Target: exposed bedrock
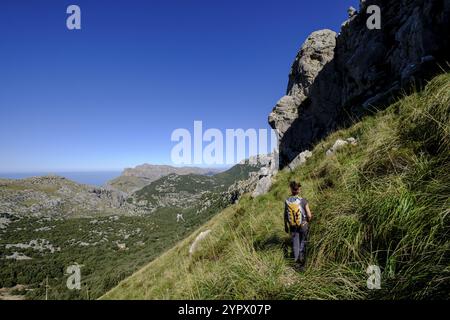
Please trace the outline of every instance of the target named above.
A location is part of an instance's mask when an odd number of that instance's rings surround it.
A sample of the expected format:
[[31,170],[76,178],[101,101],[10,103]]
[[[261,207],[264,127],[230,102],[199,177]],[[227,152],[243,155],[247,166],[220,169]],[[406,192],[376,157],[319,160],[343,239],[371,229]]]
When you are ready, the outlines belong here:
[[[269,124],[279,133],[280,167],[286,166],[301,152],[310,148],[316,142],[338,128],[346,126],[368,112],[385,106],[400,94],[414,87],[423,85],[425,81],[448,66],[450,48],[448,35],[450,10],[450,0],[363,0],[358,11],[349,10],[349,20],[345,21],[338,35],[330,30],[321,30],[312,33],[302,46],[292,66],[286,95],[280,99],[269,116]],[[365,24],[370,16],[366,11],[369,5],[378,5],[381,10],[381,29],[370,30]]]

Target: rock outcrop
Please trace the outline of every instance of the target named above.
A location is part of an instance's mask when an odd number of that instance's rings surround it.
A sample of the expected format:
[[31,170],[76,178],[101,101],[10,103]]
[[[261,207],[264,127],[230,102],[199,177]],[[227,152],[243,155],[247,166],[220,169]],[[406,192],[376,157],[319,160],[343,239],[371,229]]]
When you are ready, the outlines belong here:
[[[338,128],[349,125],[353,120],[388,104],[400,94],[422,84],[449,64],[450,40],[447,34],[450,29],[450,0],[368,0],[361,2],[359,10],[349,9],[349,19],[343,24],[339,36],[330,30],[323,30],[312,33],[304,43],[293,64],[289,79],[287,95],[281,98],[269,116],[269,124],[278,132],[280,159],[280,167],[285,167],[301,152],[311,148],[316,142]],[[366,13],[369,5],[378,5],[381,10],[381,29],[370,30],[366,25],[371,14]]]
[[281,98],[269,116],[269,123],[276,131],[279,140],[281,140],[286,132],[298,117],[300,111],[299,106],[306,102],[310,93],[311,87],[319,73],[327,63],[333,59],[336,42],[336,33],[330,30],[321,30],[312,33],[304,43],[293,64],[289,76],[289,82],[286,96]]
[[332,156],[333,155],[339,150],[350,144],[351,145],[355,146],[357,145],[357,141],[355,138],[351,137],[345,140],[339,139],[337,139],[331,148],[326,151],[326,155],[328,156]]
[[249,173],[248,179],[237,181],[230,186],[225,194],[228,202],[231,203],[236,203],[243,194],[250,193],[253,198],[264,194],[268,192],[272,184],[272,177],[277,173],[279,165],[278,164],[278,157],[277,153],[273,153],[266,155],[259,155],[242,161],[240,164],[252,165],[258,167],[259,171]]
[[208,235],[211,231],[212,230],[207,230],[205,231],[204,231],[199,234],[191,245],[189,249],[189,252],[190,256],[195,253],[200,242],[202,242]]
[[294,158],[288,166],[291,171],[295,169],[299,166],[305,163],[309,157],[310,158],[313,155],[311,151],[307,150],[302,152],[295,158]]

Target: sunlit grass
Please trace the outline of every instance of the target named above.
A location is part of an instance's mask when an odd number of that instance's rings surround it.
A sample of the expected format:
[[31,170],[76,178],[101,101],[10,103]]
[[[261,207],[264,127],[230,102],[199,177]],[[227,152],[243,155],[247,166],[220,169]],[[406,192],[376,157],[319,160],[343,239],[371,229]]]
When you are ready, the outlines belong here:
[[[226,209],[189,237],[106,294],[105,299],[361,299],[374,298],[397,299],[432,299],[449,297],[448,285],[450,278],[449,243],[450,147],[450,74],[437,77],[422,91],[403,98],[388,108],[346,129],[335,132],[315,147],[313,157],[303,166],[293,172],[283,171],[279,173],[269,194],[253,199],[245,197],[236,205]],[[302,182],[304,196],[309,200],[315,218],[311,225],[307,267],[304,273],[294,271],[289,253],[289,236],[284,233],[282,217],[283,199],[288,196],[288,182],[291,178]],[[368,290],[366,286],[366,267],[371,264],[379,265],[382,271],[382,290]],[[325,157],[325,150],[331,146],[337,138],[347,138],[351,136],[358,138],[358,146],[349,146],[330,157]],[[213,230],[191,257],[188,252],[189,247],[199,233],[209,229]]]

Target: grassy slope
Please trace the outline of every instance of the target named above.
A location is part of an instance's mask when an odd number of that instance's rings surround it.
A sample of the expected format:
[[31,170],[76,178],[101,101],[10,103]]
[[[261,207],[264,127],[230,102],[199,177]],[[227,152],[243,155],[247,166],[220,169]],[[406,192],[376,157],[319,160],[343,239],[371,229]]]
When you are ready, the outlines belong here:
[[[109,299],[176,299],[180,298],[213,299],[303,299],[430,298],[449,297],[448,285],[450,277],[449,249],[450,139],[449,135],[450,111],[450,73],[435,78],[424,91],[404,98],[384,111],[365,119],[350,128],[336,132],[315,147],[313,156],[306,164],[292,173],[285,171],[279,173],[269,194],[253,199],[245,197],[236,205],[226,209],[187,238],[110,291],[102,298]],[[287,184],[291,178],[302,181],[304,196],[309,199],[315,218],[311,226],[307,269],[305,273],[294,272],[288,252],[289,237],[283,232],[282,213],[283,200],[288,194]],[[366,286],[366,269],[369,264],[380,265],[382,272],[382,290],[368,290]],[[331,157],[326,157],[325,152],[337,138],[345,138],[355,136],[359,141],[358,146],[348,146]],[[199,233],[208,229],[213,230],[190,258],[188,251],[190,245]]]

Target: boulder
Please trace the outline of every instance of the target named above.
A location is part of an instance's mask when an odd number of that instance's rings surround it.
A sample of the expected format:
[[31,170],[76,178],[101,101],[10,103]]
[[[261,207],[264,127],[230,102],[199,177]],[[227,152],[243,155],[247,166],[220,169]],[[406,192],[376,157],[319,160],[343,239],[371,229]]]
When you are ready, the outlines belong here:
[[345,140],[339,139],[336,140],[332,147],[326,151],[326,155],[329,156],[331,156],[335,154],[336,152],[344,147],[349,144],[354,146],[357,145],[357,141],[355,138],[351,137]]
[[288,166],[291,171],[298,167],[299,166],[305,163],[308,158],[312,156],[312,152],[308,150],[301,152]]
[[265,176],[258,181],[255,189],[252,194],[253,199],[254,198],[267,193],[269,191],[272,184],[272,180],[270,176]]
[[198,246],[201,241],[207,237],[207,236],[211,231],[212,230],[208,230],[204,231],[199,234],[191,245],[189,249],[189,254],[191,255],[196,252]]

